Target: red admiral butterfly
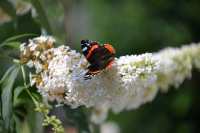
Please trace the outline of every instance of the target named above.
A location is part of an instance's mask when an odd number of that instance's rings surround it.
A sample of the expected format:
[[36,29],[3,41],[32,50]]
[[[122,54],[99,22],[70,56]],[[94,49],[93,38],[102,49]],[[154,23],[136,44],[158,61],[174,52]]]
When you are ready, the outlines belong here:
[[93,76],[99,73],[104,69],[109,68],[112,66],[115,56],[115,49],[109,44],[105,44],[101,46],[98,42],[89,40],[83,40],[82,39],[81,44],[82,51],[84,55],[90,64],[89,68],[88,66],[88,72],[85,74],[84,78],[87,79],[91,79],[91,76]]

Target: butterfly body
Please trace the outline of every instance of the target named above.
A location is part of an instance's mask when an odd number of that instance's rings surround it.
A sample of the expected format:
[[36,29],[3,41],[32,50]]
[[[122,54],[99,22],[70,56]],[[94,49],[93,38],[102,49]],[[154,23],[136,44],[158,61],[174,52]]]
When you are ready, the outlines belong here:
[[88,71],[85,75],[85,78],[91,78],[92,75],[95,75],[99,73],[104,69],[111,67],[112,64],[114,60],[115,56],[115,49],[109,44],[105,44],[101,46],[100,44],[94,41],[87,40],[83,40],[82,39],[81,44],[82,51],[84,55],[90,64],[89,68],[88,66]]

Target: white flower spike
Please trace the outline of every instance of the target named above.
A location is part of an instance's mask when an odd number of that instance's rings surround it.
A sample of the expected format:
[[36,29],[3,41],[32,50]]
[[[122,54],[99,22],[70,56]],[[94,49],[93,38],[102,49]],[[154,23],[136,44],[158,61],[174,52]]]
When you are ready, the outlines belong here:
[[[88,62],[82,55],[66,46],[60,46],[54,49],[53,45],[55,41],[52,37],[46,36],[41,36],[29,41],[27,44],[22,44],[21,49],[21,62],[31,67],[35,68],[35,73],[30,75],[32,76],[31,83],[35,83],[39,91],[43,97],[49,100],[56,100],[71,106],[73,108],[83,105],[87,107],[95,107],[100,110],[99,112],[105,113],[108,109],[112,109],[115,113],[124,110],[134,109],[147,102],[152,101],[159,90],[163,91],[167,91],[170,86],[178,87],[185,79],[191,77],[191,71],[193,67],[200,69],[200,44],[193,44],[184,46],[178,49],[172,48],[165,49],[157,53],[149,53],[138,55],[129,55],[116,58],[112,68],[104,71],[88,80],[84,80],[84,75],[87,71]],[[98,120],[101,115],[103,120],[106,115],[97,114],[99,115],[91,117],[94,122],[96,117]],[[99,107],[104,108],[103,111]]]

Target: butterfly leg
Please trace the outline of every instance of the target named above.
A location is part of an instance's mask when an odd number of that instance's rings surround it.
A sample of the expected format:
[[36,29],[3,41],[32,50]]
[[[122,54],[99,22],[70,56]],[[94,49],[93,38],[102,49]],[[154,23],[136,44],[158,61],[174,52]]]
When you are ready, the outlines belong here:
[[100,70],[95,69],[94,70],[92,66],[89,66],[88,69],[89,69],[87,73],[85,74],[84,79],[87,80],[92,78],[92,76],[94,76],[101,72]]

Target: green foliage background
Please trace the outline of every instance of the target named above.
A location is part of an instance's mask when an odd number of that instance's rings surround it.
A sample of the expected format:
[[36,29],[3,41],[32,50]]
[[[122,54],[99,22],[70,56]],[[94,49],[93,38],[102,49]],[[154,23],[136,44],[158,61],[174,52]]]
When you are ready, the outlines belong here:
[[[17,65],[13,62],[13,58],[18,58],[19,52],[18,47],[20,43],[26,41],[30,38],[44,34],[54,35],[58,40],[59,44],[67,44],[80,52],[80,40],[85,39],[97,40],[101,42],[110,42],[117,49],[117,56],[129,54],[138,54],[146,52],[155,52],[161,49],[169,46],[176,47],[193,42],[198,42],[200,39],[200,1],[196,0],[144,0],[72,0],[62,0],[58,1],[52,0],[23,0],[31,3],[38,15],[33,17],[31,10],[22,15],[16,15],[16,7],[6,0],[0,0],[0,8],[8,14],[12,19],[5,23],[0,23],[0,75],[1,79],[0,83],[1,87],[0,92],[1,96],[0,107],[1,111],[0,120],[0,132],[10,132],[27,133],[31,132],[35,133],[37,128],[37,133],[42,132],[41,115],[33,111],[33,104],[23,88],[23,82]],[[185,81],[178,89],[172,88],[167,94],[159,94],[153,102],[142,106],[141,108],[131,111],[125,111],[119,114],[114,114],[110,112],[108,120],[116,121],[119,125],[122,133],[198,133],[200,124],[200,110],[199,106],[200,96],[199,98],[200,90],[199,89],[200,73],[194,70],[192,79]],[[84,119],[84,114],[77,118],[79,120]],[[36,88],[30,90],[37,95]],[[65,114],[75,112],[68,109]],[[79,123],[80,121],[74,120],[74,123]],[[7,71],[7,75],[3,74]]]

